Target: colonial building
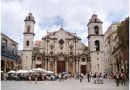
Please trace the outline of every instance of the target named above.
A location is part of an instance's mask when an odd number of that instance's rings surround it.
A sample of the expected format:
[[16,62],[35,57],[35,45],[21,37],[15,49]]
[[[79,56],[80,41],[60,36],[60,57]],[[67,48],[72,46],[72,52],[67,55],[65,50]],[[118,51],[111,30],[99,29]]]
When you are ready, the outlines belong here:
[[14,69],[15,70],[19,68],[19,65],[20,61],[19,63],[20,59],[20,55],[19,57],[17,54],[18,43],[13,40],[7,36],[5,34],[1,33],[1,70],[5,72],[9,72],[7,71]]
[[115,73],[119,71],[120,72],[124,69],[123,64],[121,61],[123,60],[121,60],[122,58],[121,57],[119,45],[119,40],[117,34],[117,28],[119,24],[120,23],[113,23],[108,29],[105,33],[104,36],[104,40],[105,46],[104,44],[105,52],[105,62],[104,60],[105,64],[106,68],[105,66],[105,72],[108,73]]
[[106,68],[105,66],[105,72],[108,73],[112,73],[114,70],[115,72],[118,71],[114,69],[115,65],[114,67],[112,66],[116,64],[113,63],[117,60],[111,59],[113,58],[112,55],[112,51],[114,50],[114,46],[116,46],[116,43],[112,41],[116,41],[114,39],[116,35],[117,37],[117,27],[118,23],[113,23],[107,30],[104,35],[104,44],[105,58],[104,60]]
[[91,68],[91,72],[96,73],[94,72],[99,72],[103,73],[104,71],[104,47],[103,49],[104,44],[103,46],[104,41],[103,40],[104,36],[102,30],[102,24],[103,22],[98,18],[96,14],[93,14],[89,21],[87,27],[88,25],[88,49],[90,53]]
[[46,69],[46,70],[50,70],[56,73],[64,72],[68,72],[75,73],[80,72],[86,74],[86,72],[104,72],[104,50],[103,46],[104,40],[104,36],[102,32],[102,24],[103,22],[98,18],[96,14],[93,14],[88,23],[88,47],[85,46],[81,41],[80,37],[77,36],[76,33],[72,33],[67,31],[62,28],[59,29],[59,30],[52,32],[47,32],[47,35],[40,40],[41,41],[36,41],[35,45],[33,47],[34,37],[34,28],[35,20],[31,12],[29,14],[25,19],[24,41],[23,51],[22,62],[23,69],[27,69],[36,68],[40,67]]
[[[38,67],[46,69],[46,70],[50,70],[56,73],[66,72],[75,73],[80,72],[86,74],[86,72],[90,72],[92,70],[90,69],[91,65],[90,58],[88,49],[81,41],[80,37],[77,36],[76,33],[72,33],[67,31],[62,28],[59,29],[59,30],[52,32],[48,32],[46,36],[42,38],[42,40],[36,42],[35,46],[33,46],[34,36],[34,27],[35,21],[33,16],[30,12],[29,15],[24,19],[25,23],[24,40],[22,64],[24,70],[25,69],[38,68]],[[99,53],[100,55],[100,52]]]

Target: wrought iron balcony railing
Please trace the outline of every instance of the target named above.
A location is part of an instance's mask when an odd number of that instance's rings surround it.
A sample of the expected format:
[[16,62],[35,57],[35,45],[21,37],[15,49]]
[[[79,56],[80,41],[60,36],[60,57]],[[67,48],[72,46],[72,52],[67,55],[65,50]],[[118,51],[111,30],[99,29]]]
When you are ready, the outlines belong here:
[[1,52],[1,56],[4,56],[12,59],[19,60],[20,59],[20,55],[19,57],[18,55],[8,51],[2,50]]

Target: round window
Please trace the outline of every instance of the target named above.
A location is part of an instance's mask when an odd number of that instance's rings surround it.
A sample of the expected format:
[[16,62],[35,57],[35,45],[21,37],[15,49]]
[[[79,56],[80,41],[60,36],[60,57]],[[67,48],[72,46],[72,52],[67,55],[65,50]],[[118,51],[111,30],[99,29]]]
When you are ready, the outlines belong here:
[[85,58],[82,58],[82,62],[85,62]]

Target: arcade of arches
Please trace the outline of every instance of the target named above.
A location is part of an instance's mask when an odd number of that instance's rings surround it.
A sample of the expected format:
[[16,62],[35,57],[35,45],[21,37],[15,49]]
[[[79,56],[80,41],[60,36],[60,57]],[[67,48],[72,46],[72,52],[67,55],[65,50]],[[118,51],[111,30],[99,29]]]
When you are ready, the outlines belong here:
[[1,62],[1,70],[5,72],[7,72],[11,70],[16,69],[16,62],[13,60],[3,59],[2,57]]

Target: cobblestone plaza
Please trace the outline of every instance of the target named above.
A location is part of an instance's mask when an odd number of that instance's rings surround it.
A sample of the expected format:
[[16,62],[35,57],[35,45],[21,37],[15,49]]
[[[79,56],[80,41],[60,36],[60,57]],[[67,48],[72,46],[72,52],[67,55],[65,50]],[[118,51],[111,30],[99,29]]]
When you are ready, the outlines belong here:
[[65,80],[60,82],[58,80],[54,81],[38,81],[36,84],[35,81],[2,81],[1,84],[1,90],[96,90],[94,89],[99,90],[129,90],[128,81],[126,81],[126,85],[125,86],[119,85],[119,87],[116,86],[115,81],[114,79],[104,79],[104,84],[95,84],[91,82],[88,83],[87,80],[87,78],[83,79],[83,82],[80,83],[80,81],[72,78],[72,79]]

